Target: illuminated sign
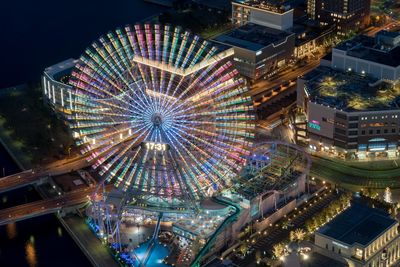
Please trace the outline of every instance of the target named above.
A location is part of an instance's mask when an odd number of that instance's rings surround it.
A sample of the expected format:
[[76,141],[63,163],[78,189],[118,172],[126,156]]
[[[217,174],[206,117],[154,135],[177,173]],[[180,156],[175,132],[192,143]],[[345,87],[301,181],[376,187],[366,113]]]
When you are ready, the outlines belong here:
[[320,131],[321,129],[320,123],[317,121],[313,120],[308,123],[309,128],[316,129],[314,130]]
[[165,151],[169,149],[169,145],[164,143],[150,142],[143,142],[142,144],[146,149],[150,150],[161,151]]

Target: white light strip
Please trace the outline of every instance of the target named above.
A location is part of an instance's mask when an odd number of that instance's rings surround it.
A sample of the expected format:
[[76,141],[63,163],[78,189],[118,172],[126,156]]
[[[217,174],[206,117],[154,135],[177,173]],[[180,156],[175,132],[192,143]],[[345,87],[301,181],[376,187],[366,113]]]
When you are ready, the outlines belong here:
[[143,64],[148,66],[162,70],[182,76],[187,76],[192,74],[217,62],[221,61],[223,59],[231,56],[234,54],[234,50],[231,48],[224,51],[214,56],[207,60],[202,61],[196,64],[192,67],[185,69],[177,68],[169,65],[162,62],[147,59],[136,55],[132,57],[132,61],[133,61],[139,64]]

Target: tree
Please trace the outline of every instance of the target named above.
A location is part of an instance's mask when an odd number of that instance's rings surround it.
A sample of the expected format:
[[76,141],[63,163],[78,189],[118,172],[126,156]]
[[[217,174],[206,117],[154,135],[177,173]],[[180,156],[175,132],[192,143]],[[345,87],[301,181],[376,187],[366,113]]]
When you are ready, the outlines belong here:
[[392,195],[391,191],[389,187],[386,187],[385,191],[384,192],[384,201],[387,203],[391,203],[389,204],[393,203],[392,199]]
[[284,255],[284,253],[285,247],[283,243],[278,243],[273,246],[273,255],[278,259]]
[[247,250],[247,246],[244,244],[242,244],[239,249],[241,251],[242,255],[246,255],[245,254]]
[[296,239],[295,240],[295,235],[294,231],[290,231],[290,235],[289,233],[290,236],[289,237],[290,241],[295,241]]
[[300,241],[304,240],[304,239],[306,235],[305,231],[303,229],[299,228],[294,231],[294,236],[296,241]]
[[314,231],[316,227],[315,220],[311,218],[312,219],[309,219],[305,222],[305,226],[308,232],[310,233],[314,232]]

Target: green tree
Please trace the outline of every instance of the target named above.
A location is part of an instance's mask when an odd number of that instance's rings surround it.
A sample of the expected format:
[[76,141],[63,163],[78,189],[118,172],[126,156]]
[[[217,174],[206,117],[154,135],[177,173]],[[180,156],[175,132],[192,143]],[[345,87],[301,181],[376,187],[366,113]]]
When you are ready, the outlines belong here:
[[278,259],[284,255],[285,245],[282,243],[278,243],[273,246],[273,253],[274,257]]

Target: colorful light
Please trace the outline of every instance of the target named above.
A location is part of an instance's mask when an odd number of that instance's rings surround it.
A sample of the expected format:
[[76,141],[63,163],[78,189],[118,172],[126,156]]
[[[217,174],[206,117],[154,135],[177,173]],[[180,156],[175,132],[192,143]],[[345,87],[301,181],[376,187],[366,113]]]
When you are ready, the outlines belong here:
[[147,24],[143,26],[138,24],[133,27],[128,26],[109,33],[95,42],[85,52],[72,75],[70,83],[73,87],[74,111],[70,118],[72,131],[82,152],[105,179],[124,191],[141,192],[163,198],[186,197],[197,199],[230,184],[245,162],[244,156],[248,155],[254,128],[251,101],[250,97],[242,96],[248,89],[229,60],[227,51],[220,51],[209,43],[179,28]]

